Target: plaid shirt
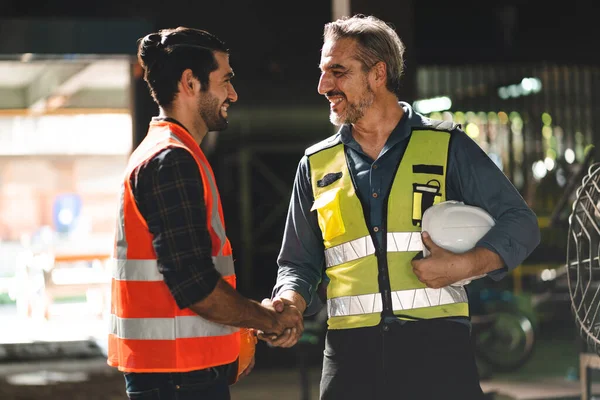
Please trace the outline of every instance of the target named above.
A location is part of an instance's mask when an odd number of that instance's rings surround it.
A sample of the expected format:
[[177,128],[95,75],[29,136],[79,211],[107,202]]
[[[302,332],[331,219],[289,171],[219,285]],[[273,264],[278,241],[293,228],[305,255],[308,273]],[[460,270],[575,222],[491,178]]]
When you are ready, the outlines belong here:
[[137,167],[131,177],[131,186],[137,205],[153,236],[153,246],[157,255],[158,267],[178,306],[183,309],[205,298],[213,291],[220,277],[212,261],[211,251],[212,245],[207,225],[203,184],[197,164],[191,154],[186,150],[179,148],[170,148],[162,151],[145,163]]

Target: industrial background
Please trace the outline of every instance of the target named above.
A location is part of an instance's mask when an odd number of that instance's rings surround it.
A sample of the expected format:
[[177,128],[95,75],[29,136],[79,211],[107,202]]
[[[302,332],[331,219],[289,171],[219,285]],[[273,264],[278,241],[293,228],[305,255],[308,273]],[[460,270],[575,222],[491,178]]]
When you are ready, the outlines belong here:
[[[556,6],[535,0],[467,1],[306,0],[299,2],[256,0],[218,2],[170,0],[84,2],[78,1],[0,0],[0,399],[63,398],[124,398],[122,378],[105,367],[101,355],[106,284],[103,266],[110,251],[119,179],[131,150],[144,138],[150,118],[157,113],[135,58],[137,39],[158,29],[185,26],[205,29],[224,39],[230,49],[239,101],[230,107],[230,127],[222,133],[211,132],[202,145],[214,169],[223,202],[227,230],[233,246],[240,292],[257,300],[268,297],[275,280],[278,255],[293,178],[304,149],[333,133],[327,102],[316,92],[323,24],[341,16],[358,13],[375,15],[393,24],[406,46],[403,99],[428,116],[458,121],[512,181],[539,217],[543,242],[522,266],[501,283],[482,281],[471,290],[487,302],[507,297],[535,322],[536,350],[516,366],[481,367],[486,391],[498,398],[580,398],[595,376],[579,372],[580,364],[590,351],[573,315],[566,268],[569,219],[578,186],[594,158],[593,146],[600,138],[600,35],[593,1],[575,0]],[[322,350],[322,323],[309,318],[309,331],[296,349],[274,349],[259,343],[256,372],[233,389],[234,399],[315,398]],[[78,264],[70,273],[61,273],[61,265]],[[52,247],[53,259],[43,258]]]

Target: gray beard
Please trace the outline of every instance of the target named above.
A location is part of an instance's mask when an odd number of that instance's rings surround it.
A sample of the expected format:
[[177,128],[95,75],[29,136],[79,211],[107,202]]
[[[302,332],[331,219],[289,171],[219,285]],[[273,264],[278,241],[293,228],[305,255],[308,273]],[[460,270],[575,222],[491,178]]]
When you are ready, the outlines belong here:
[[373,93],[368,87],[366,90],[367,94],[363,96],[357,105],[352,104],[348,104],[344,115],[339,115],[332,112],[330,114],[330,122],[335,125],[338,126],[345,124],[353,124],[357,122],[364,116],[365,112],[373,103]]

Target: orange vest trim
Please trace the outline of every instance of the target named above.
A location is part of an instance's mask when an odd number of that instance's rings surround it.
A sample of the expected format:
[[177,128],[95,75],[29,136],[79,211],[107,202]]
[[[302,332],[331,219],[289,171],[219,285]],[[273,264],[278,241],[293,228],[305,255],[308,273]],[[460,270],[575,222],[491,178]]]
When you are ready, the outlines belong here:
[[165,121],[152,121],[146,137],[130,157],[122,185],[113,259],[111,313],[107,363],[123,372],[186,372],[231,363],[240,356],[240,329],[208,321],[188,309],[179,309],[158,268],[158,262],[152,244],[152,237],[134,199],[130,184],[131,175],[136,168],[164,149],[175,147],[186,149],[194,156],[202,178],[207,213],[206,218],[212,243],[212,256],[215,267],[232,287],[236,287],[231,245],[226,235],[221,201],[212,169],[200,148],[187,131],[178,125]]

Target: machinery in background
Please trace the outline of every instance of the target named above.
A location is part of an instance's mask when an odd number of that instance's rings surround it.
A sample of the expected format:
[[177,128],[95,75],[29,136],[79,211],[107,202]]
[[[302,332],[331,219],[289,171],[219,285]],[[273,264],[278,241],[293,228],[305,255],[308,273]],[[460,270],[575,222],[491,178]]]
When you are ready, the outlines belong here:
[[509,290],[502,290],[486,287],[479,280],[470,284],[468,288],[470,303],[473,343],[479,371],[481,379],[488,379],[496,372],[507,372],[519,369],[531,358],[535,348],[537,333],[537,321],[535,313],[526,303],[522,301]]

